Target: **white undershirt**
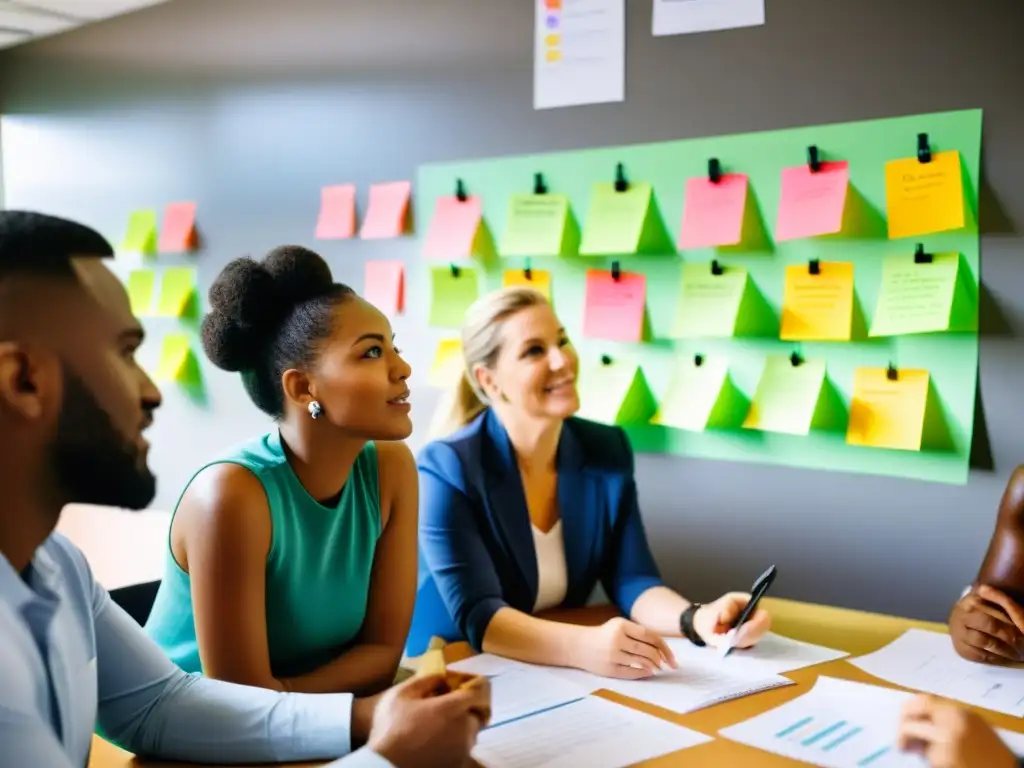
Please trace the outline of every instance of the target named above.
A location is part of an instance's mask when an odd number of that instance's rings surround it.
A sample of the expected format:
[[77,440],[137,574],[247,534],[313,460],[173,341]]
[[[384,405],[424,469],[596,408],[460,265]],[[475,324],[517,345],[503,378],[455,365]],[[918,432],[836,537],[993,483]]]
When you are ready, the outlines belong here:
[[536,555],[538,574],[538,588],[534,612],[557,607],[564,601],[567,590],[567,570],[561,519],[547,533],[543,532],[531,523]]

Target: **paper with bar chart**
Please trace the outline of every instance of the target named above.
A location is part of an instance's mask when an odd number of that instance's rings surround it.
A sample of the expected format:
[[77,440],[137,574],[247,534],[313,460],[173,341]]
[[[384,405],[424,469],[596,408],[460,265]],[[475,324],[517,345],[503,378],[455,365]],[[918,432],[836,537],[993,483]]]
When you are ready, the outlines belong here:
[[920,768],[927,765],[920,757],[900,752],[895,745],[901,707],[912,694],[829,677],[820,677],[811,691],[778,707],[739,724],[721,730],[719,735],[741,743],[825,768]]

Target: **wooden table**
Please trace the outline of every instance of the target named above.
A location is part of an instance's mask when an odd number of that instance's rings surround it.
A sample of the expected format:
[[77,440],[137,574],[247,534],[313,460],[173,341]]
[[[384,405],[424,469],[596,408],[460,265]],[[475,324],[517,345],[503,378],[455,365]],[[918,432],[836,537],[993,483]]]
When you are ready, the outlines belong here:
[[[945,632],[945,625],[771,598],[765,598],[762,604],[773,614],[773,630],[782,635],[842,650],[857,656],[876,650],[912,627]],[[748,696],[685,715],[679,715],[609,692],[598,692],[600,696],[713,736],[721,729],[749,718],[807,692],[820,674],[885,686],[885,682],[869,676],[843,659],[786,674],[797,684]],[[718,768],[724,765],[752,768],[772,768],[804,764],[721,738],[717,740],[642,764],[651,768],[684,765],[688,768]],[[137,760],[129,754],[95,737],[90,768],[172,768],[172,764]],[[613,608],[603,607],[558,613],[558,618],[581,624],[598,624],[614,615]],[[1024,730],[1018,718],[977,709],[994,726],[1017,731]],[[464,643],[446,647],[446,656],[452,662],[473,654]]]

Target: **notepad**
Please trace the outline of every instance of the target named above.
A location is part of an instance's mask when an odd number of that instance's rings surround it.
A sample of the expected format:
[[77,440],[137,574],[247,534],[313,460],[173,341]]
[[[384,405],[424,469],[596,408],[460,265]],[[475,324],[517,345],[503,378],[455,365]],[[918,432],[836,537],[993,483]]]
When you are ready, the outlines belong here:
[[576,702],[498,727],[490,727],[480,733],[471,757],[486,768],[578,768],[621,768],[712,741],[711,737],[681,726],[597,697],[588,697]]
[[911,629],[886,646],[870,654],[852,659],[851,663],[873,676],[904,687],[934,694],[975,706],[1020,717],[1024,715],[1024,669],[992,666],[968,661],[959,656],[953,648],[951,638],[946,634],[916,629]]
[[665,638],[680,665],[692,666],[697,665],[713,668],[723,668],[735,673],[745,675],[754,680],[832,661],[848,656],[847,652],[800,641],[769,632],[752,648],[734,648],[727,658],[720,658],[718,650],[709,646],[699,647],[681,638]]

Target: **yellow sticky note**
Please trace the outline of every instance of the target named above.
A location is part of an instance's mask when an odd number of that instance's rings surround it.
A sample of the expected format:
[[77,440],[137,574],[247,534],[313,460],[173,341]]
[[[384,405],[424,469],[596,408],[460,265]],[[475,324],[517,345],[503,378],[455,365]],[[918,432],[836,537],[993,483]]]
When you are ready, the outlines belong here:
[[652,201],[652,189],[650,184],[644,183],[630,184],[625,191],[619,192],[612,183],[597,183],[594,187],[579,251],[584,255],[618,255],[638,252],[647,224],[647,217]]
[[547,271],[530,269],[531,270],[506,270],[503,274],[503,287],[524,286],[532,288],[543,294],[547,300],[551,301],[551,273]]
[[159,361],[155,373],[155,378],[159,381],[176,381],[183,380],[186,375],[191,354],[190,339],[184,334],[168,334],[163,340]]
[[739,314],[748,278],[747,269],[739,267],[722,267],[719,274],[713,273],[711,265],[691,263],[683,266],[682,286],[672,334],[674,338],[731,337],[735,334]]
[[155,275],[153,270],[143,269],[145,270],[133,270],[129,275],[126,288],[130,302],[132,314],[136,316],[145,316],[151,311],[155,287]]
[[780,334],[782,340],[814,340],[818,341],[847,340],[851,339],[854,298],[854,265],[849,262],[819,262],[817,275],[808,265],[791,265],[786,268]]
[[506,226],[499,249],[502,256],[557,256],[562,254],[566,247],[566,234],[569,210],[568,196],[547,193],[543,194],[522,194],[511,196]]
[[888,369],[879,368],[859,368],[855,370],[846,443],[855,445],[916,451],[921,450],[929,388],[929,372],[925,370],[893,370],[891,379]]
[[651,423],[685,430],[703,431],[716,420],[716,408],[720,403],[728,375],[728,367],[725,358],[708,358],[699,355],[692,362],[678,367],[672,377],[668,388]]
[[809,435],[825,381],[826,365],[824,360],[801,360],[795,365],[790,357],[779,355],[769,355],[746,418],[743,424],[744,428],[798,435]]
[[464,371],[464,363],[460,339],[446,339],[439,342],[431,367],[428,373],[428,385],[435,387],[447,389],[457,384]]
[[888,237],[893,239],[958,229],[965,225],[965,204],[959,151],[952,150],[934,153],[930,162],[922,163],[915,157],[887,162],[885,167]]
[[158,215],[156,209],[146,209],[133,212],[130,216],[127,230],[121,246],[123,250],[144,254],[155,254],[157,250]]
[[194,269],[185,267],[174,267],[165,270],[162,278],[160,295],[156,312],[157,316],[174,317],[180,317],[184,312],[195,290],[196,281]]
[[881,285],[869,336],[876,337],[946,331],[966,323],[971,319],[955,317],[954,302],[956,297],[960,258],[958,253],[933,254],[929,263],[916,263],[913,253],[889,256],[883,262]]
[[656,407],[642,371],[638,365],[627,361],[617,361],[604,355],[600,361],[581,372],[578,381],[580,408],[577,415],[583,418],[609,424],[623,424],[648,423],[655,412]]

